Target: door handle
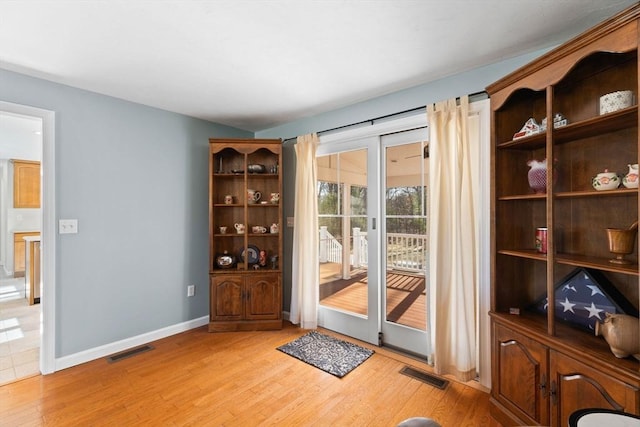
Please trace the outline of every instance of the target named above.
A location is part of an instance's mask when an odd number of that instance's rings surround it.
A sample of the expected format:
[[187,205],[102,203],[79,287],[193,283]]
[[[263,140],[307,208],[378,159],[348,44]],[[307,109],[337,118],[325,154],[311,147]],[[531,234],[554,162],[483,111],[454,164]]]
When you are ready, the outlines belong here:
[[376,228],[376,218],[372,218],[372,229],[375,230]]

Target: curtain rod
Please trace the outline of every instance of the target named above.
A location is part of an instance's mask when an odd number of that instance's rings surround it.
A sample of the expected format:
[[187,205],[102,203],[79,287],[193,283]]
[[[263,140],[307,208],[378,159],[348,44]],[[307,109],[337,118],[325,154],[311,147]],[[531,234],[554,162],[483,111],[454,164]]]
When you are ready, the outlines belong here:
[[[389,118],[397,116],[424,109],[428,106],[424,105],[422,106],[413,108],[402,111],[365,120],[362,121],[323,130],[316,132],[318,136],[325,133],[331,132],[342,129],[364,124],[369,123],[373,125],[375,121]],[[479,101],[488,97],[487,91],[480,91],[467,95],[471,98],[475,98],[469,102]],[[282,143],[283,144],[297,139],[297,135],[293,137],[290,137],[283,140]],[[456,97],[456,100],[459,101],[461,97]]]

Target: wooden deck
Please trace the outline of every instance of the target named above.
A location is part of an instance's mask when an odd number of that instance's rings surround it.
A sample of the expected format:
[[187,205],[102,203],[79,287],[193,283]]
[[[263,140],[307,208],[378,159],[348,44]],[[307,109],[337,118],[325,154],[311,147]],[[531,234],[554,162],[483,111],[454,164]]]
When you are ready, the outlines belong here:
[[[386,278],[387,320],[396,323],[422,330],[426,330],[426,309],[425,280],[424,276],[394,271],[388,271]],[[367,315],[367,281],[366,270],[355,271],[350,279],[336,279],[330,280],[331,276],[324,271],[320,286],[320,305],[363,315]]]

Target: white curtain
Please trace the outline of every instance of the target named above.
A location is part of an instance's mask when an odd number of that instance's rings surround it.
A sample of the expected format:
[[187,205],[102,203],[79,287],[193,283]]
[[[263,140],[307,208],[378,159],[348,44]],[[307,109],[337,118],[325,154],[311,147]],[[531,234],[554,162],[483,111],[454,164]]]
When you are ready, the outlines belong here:
[[290,312],[290,321],[304,329],[317,329],[319,280],[318,249],[318,215],[316,191],[317,170],[316,153],[319,139],[315,133],[298,137],[295,147],[296,161],[294,228],[292,267],[292,294]]
[[477,209],[474,197],[472,165],[476,160],[471,157],[478,154],[477,148],[471,149],[468,128],[469,106],[468,96],[461,98],[459,107],[454,99],[427,106],[427,114],[430,131],[429,150],[429,225],[430,247],[429,263],[431,342],[434,353],[434,371],[439,374],[451,374],[463,382],[476,378],[476,272],[477,268],[476,215]]

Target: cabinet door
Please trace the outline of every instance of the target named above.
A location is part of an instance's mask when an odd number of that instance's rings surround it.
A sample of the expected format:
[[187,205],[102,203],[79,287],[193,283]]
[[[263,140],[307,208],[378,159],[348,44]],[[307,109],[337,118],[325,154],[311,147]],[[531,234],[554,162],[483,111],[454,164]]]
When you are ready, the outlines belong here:
[[588,408],[602,408],[618,410],[637,414],[640,395],[638,388],[615,379],[600,370],[596,370],[578,361],[551,350],[550,365],[550,372],[552,396],[551,400],[552,406],[552,426],[566,426],[570,415],[576,410]]
[[547,376],[547,361],[548,349],[541,344],[520,334],[500,325],[494,325],[495,329],[494,352],[496,365],[494,370],[493,389],[492,393],[496,399],[510,411],[528,424],[547,424],[549,415],[548,409]]
[[281,311],[281,297],[279,279],[279,274],[257,274],[246,277],[247,295],[245,314],[248,320],[256,320],[279,319]]
[[243,316],[243,284],[244,278],[240,275],[221,275],[211,277],[210,304],[210,314],[211,320],[241,320]]
[[14,208],[40,208],[40,162],[34,161],[29,161],[13,160],[14,176]]

